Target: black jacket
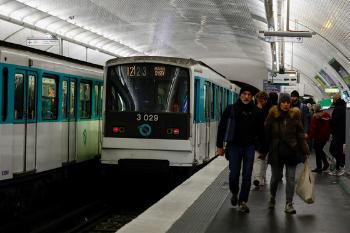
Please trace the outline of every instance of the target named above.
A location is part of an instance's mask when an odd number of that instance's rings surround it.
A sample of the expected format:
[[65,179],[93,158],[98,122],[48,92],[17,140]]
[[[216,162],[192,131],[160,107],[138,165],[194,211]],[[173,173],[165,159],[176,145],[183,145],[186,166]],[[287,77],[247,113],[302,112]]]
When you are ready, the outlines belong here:
[[346,122],[346,104],[344,100],[340,99],[338,99],[334,104],[334,109],[332,113],[332,117],[330,122],[330,126],[333,139],[337,142],[344,144],[345,144],[345,140]]
[[[218,129],[217,140],[216,144],[218,148],[222,148],[225,137],[226,131],[228,130],[229,134],[227,143],[232,143],[241,146],[247,146],[254,145],[258,151],[262,144],[262,140],[264,132],[263,127],[263,123],[264,119],[259,108],[254,105],[253,101],[248,104],[243,104],[240,99],[233,105],[228,105],[223,114],[220,121]],[[233,118],[234,124],[230,123],[230,126],[228,126],[229,117]],[[234,129],[226,129],[228,127],[234,127]],[[232,107],[233,109],[233,117],[232,114]]]

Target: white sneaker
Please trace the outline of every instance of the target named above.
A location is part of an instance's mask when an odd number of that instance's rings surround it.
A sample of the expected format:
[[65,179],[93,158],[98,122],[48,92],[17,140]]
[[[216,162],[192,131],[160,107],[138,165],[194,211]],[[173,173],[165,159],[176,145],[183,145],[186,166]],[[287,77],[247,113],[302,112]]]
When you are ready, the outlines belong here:
[[290,202],[286,204],[285,208],[285,212],[289,214],[296,214],[296,211],[293,206],[293,203]]
[[339,169],[341,170],[338,170],[336,174],[337,176],[341,176],[345,174],[345,170],[343,169]]
[[332,176],[336,176],[337,174],[337,170],[333,170],[335,171],[330,171],[329,170],[328,175]]

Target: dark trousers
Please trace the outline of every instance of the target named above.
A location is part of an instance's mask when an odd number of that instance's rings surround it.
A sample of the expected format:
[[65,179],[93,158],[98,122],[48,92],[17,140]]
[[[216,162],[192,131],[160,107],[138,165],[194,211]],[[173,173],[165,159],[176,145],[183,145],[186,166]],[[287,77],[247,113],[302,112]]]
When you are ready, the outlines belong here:
[[255,148],[253,145],[244,147],[232,144],[228,146],[229,160],[229,171],[230,169],[229,178],[229,184],[230,190],[233,195],[237,195],[239,191],[239,181],[241,170],[241,165],[243,160],[242,182],[241,185],[241,189],[239,195],[239,201],[247,202],[250,190],[251,184],[251,179],[254,160]]
[[345,166],[345,155],[343,151],[343,143],[333,139],[331,142],[329,151],[334,158],[335,158],[336,162],[336,169],[339,170],[340,168]]
[[322,169],[322,161],[325,168],[329,166],[328,160],[327,162],[327,157],[323,149],[326,143],[320,142],[318,142],[314,141],[314,145],[313,145],[315,150],[316,158],[316,165],[317,169]]

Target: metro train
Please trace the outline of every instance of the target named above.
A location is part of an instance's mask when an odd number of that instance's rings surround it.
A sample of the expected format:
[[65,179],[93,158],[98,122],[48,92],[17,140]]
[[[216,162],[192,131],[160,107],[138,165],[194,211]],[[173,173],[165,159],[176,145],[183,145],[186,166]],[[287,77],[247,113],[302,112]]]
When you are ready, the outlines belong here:
[[28,174],[35,174],[61,168],[66,165],[78,163],[89,160],[100,154],[101,146],[101,138],[100,133],[102,124],[103,67],[89,63],[14,44],[1,41],[0,46],[0,159],[0,181],[9,180]]
[[137,57],[117,58],[106,62],[104,84],[105,88],[104,99],[105,114],[103,120],[104,127],[101,160],[102,164],[110,167],[114,165],[141,168],[156,163],[156,168],[192,168],[207,162],[215,156],[217,127],[222,113],[227,105],[234,102],[238,97],[239,87],[232,83],[223,76],[202,62],[191,59],[151,56],[141,56]]

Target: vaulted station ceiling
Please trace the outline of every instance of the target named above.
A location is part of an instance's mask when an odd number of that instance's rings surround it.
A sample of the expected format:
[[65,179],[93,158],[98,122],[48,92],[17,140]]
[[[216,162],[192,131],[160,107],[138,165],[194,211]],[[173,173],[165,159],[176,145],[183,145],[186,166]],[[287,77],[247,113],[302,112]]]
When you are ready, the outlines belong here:
[[[242,81],[262,88],[263,79],[267,79],[267,72],[272,69],[273,61],[270,43],[265,42],[258,30],[268,30],[267,18],[265,11],[265,3],[281,4],[282,0],[161,0],[117,0],[0,0],[0,39],[25,45],[27,38],[41,36],[48,33],[64,40],[62,51],[64,55],[101,64],[113,56],[154,55],[187,57],[201,60],[232,80]],[[305,85],[305,92],[320,97],[324,96],[320,85],[314,78],[319,72],[327,73],[337,86],[341,85],[345,91],[349,88],[340,76],[329,64],[329,60],[336,59],[346,70],[350,71],[350,46],[349,41],[350,33],[349,18],[350,2],[346,0],[290,0],[290,29],[307,30],[318,33],[312,38],[304,39],[303,43],[294,44],[286,43],[285,56],[285,67],[298,69],[301,73],[301,80]],[[59,54],[60,50],[57,46],[42,46],[39,48]]]

